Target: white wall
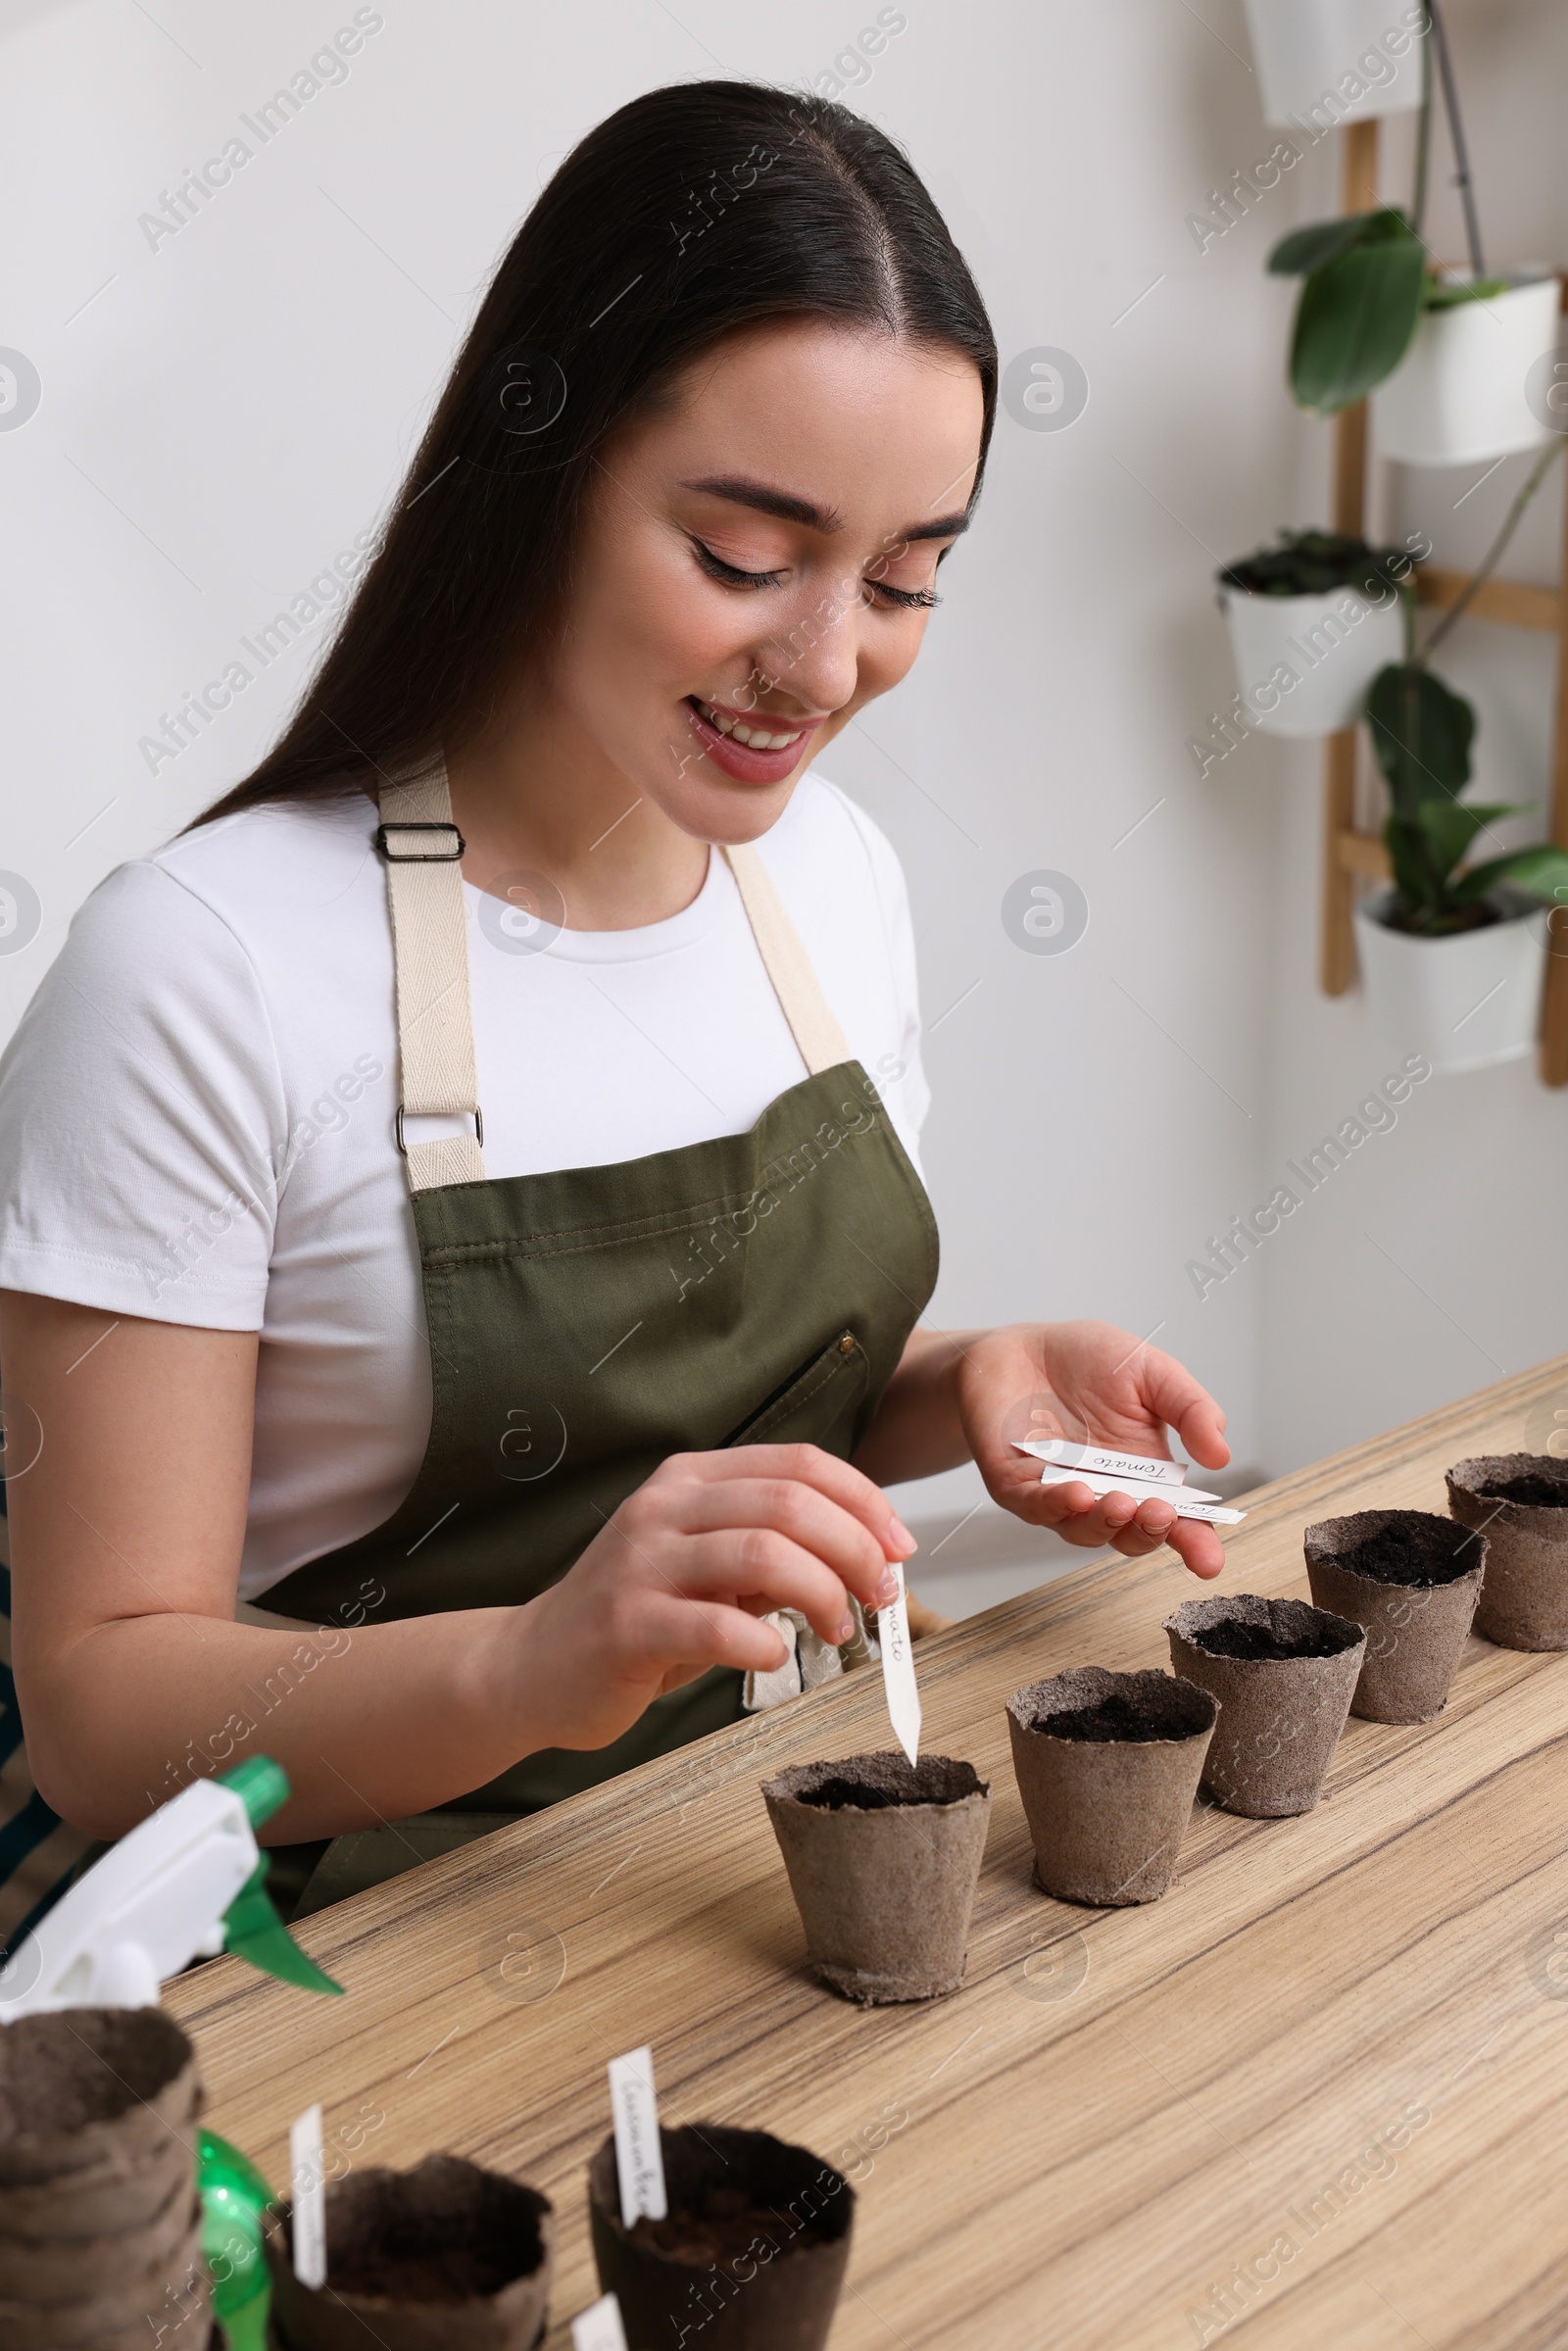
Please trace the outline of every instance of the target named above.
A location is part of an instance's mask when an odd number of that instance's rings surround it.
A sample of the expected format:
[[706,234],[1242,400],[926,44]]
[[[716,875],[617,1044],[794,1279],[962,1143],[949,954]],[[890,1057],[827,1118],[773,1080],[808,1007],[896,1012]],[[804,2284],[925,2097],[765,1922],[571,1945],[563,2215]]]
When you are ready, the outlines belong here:
[[[1279,1469],[1554,1349],[1568,1282],[1545,1203],[1568,1106],[1520,1068],[1433,1086],[1256,1266],[1200,1301],[1183,1268],[1210,1232],[1380,1072],[1359,1005],[1314,996],[1315,759],[1254,739],[1200,780],[1185,745],[1234,687],[1210,575],[1282,523],[1322,518],[1327,436],[1289,406],[1281,369],[1293,289],[1260,273],[1265,250],[1286,227],[1338,206],[1330,141],[1227,236],[1200,253],[1185,221],[1231,170],[1265,152],[1239,0],[1097,9],[912,0],[855,101],[909,147],[977,270],[1004,353],[1063,346],[1089,374],[1088,410],[1067,431],[1032,432],[1002,416],[980,525],[945,570],[946,601],[915,675],[834,749],[826,770],[868,804],[905,857],[917,909],[935,1102],[926,1153],[946,1247],[938,1320],[1094,1313],[1154,1331],[1224,1396],[1239,1457]],[[0,341],[25,351],[43,377],[38,414],[0,441],[7,540],[2,630],[13,667],[0,864],[28,876],[44,905],[36,941],[0,962],[0,1035],[12,1026],[83,895],[112,865],[161,840],[255,760],[303,682],[305,647],[281,656],[193,745],[150,774],[138,741],[384,509],[488,273],[555,160],[592,122],[648,85],[719,71],[791,82],[824,71],[876,12],[869,0],[614,0],[578,12],[509,0],[387,0],[346,81],[323,90],[185,226],[151,249],[137,220],[352,17],[347,1],[13,4],[5,20],[0,156],[12,246]],[[1566,37],[1545,0],[1469,0],[1456,24],[1487,204],[1500,239],[1548,256],[1564,246],[1565,167],[1548,134]],[[1540,792],[1550,664],[1481,626],[1451,674],[1478,687],[1509,797]],[[1021,953],[1000,920],[1007,885],[1038,867],[1071,873],[1091,906],[1088,935],[1062,956]],[[1433,533],[1457,560],[1503,496],[1507,470]],[[1411,1268],[1434,1307],[1366,1249],[1364,1227]],[[956,1503],[979,1490],[960,1473],[926,1497]],[[1544,526],[1530,559],[1550,576]]]

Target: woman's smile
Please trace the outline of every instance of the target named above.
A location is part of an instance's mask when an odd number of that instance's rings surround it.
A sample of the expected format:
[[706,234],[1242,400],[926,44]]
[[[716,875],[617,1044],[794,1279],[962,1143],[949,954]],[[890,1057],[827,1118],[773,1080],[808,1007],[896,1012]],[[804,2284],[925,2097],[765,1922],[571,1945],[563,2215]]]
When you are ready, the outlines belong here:
[[787,777],[804,759],[822,719],[792,725],[765,712],[746,714],[732,708],[692,695],[685,698],[692,731],[705,755],[724,773],[740,781],[777,783]]

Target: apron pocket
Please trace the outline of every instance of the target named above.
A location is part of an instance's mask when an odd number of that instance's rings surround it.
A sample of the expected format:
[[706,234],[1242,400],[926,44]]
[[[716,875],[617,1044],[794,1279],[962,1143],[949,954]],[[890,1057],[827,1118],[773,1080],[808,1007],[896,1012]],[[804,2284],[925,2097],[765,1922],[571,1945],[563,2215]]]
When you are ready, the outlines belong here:
[[869,1361],[854,1332],[846,1329],[765,1399],[760,1407],[721,1441],[724,1447],[762,1443],[811,1443],[847,1458],[852,1445],[855,1417],[869,1386]]

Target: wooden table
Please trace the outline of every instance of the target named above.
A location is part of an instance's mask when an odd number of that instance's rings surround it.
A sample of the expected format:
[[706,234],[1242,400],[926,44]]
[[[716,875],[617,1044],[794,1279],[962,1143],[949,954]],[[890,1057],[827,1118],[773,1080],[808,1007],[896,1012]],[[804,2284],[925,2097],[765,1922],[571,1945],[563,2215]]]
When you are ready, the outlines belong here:
[[[300,1938],[348,1987],[345,2001],[315,2000],[220,1960],[167,1995],[201,2048],[214,2124],[284,2182],[288,2121],[318,2097],[342,2167],[451,2149],[532,2181],[554,2198],[562,2229],[552,2351],[596,2289],[585,2227],[584,2161],[608,2128],[605,2061],[645,2040],[654,2045],[664,2118],[762,2125],[858,2175],[857,2239],[833,2350],[1139,2351],[1231,2338],[1314,2351],[1555,2349],[1568,2341],[1568,1655],[1521,1655],[1471,1639],[1445,1714],[1414,1729],[1349,1722],[1317,1811],[1271,1823],[1199,1809],[1172,1891],[1148,1907],[1093,1913],[1036,1892],[1002,1711],[1014,1687],[1071,1664],[1168,1665],[1161,1617],[1199,1589],[1165,1551],[1139,1563],[1104,1558],[921,1645],[927,1746],[973,1760],[994,1786],[994,1811],[962,1992],[927,2006],[858,2010],[816,1987],[757,1782],[782,1764],[890,1743],[878,1675],[867,1674],[734,1729],[306,1922]],[[1567,1356],[1258,1491],[1219,1589],[1305,1594],[1300,1531],[1312,1520],[1374,1503],[1445,1509],[1443,1468],[1465,1453],[1522,1447],[1531,1408],[1568,1399]]]

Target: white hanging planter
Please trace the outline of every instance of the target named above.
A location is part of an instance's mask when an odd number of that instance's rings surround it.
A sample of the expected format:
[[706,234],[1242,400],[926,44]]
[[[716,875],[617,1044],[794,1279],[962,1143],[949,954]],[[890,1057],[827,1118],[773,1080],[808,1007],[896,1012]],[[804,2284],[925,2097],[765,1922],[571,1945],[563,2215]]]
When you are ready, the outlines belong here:
[[1486,462],[1546,443],[1551,433],[1528,403],[1525,384],[1534,365],[1554,347],[1559,337],[1559,287],[1554,275],[1517,281],[1500,294],[1423,312],[1413,342],[1398,367],[1372,395],[1373,428],[1380,454],[1413,465],[1438,465]]
[[1547,909],[1505,888],[1495,897],[1519,910],[1483,929],[1427,939],[1388,928],[1378,915],[1395,901],[1392,890],[1374,894],[1355,907],[1354,920],[1362,978],[1370,1007],[1387,1043],[1404,1053],[1421,1052],[1436,1072],[1459,1073],[1525,1056],[1531,1052],[1537,1035],[1545,948]]
[[1274,596],[1224,586],[1220,593],[1230,632],[1241,696],[1252,727],[1265,733],[1296,738],[1320,737],[1354,726],[1360,718],[1369,684],[1383,666],[1403,660],[1404,640],[1400,596],[1391,587],[1386,604],[1374,605],[1349,586],[1314,595]]
[[1288,126],[1293,117],[1302,117],[1322,130],[1343,122],[1415,110],[1421,101],[1421,51],[1412,21],[1419,23],[1422,12],[1400,0],[1247,0],[1247,19],[1265,122]]

